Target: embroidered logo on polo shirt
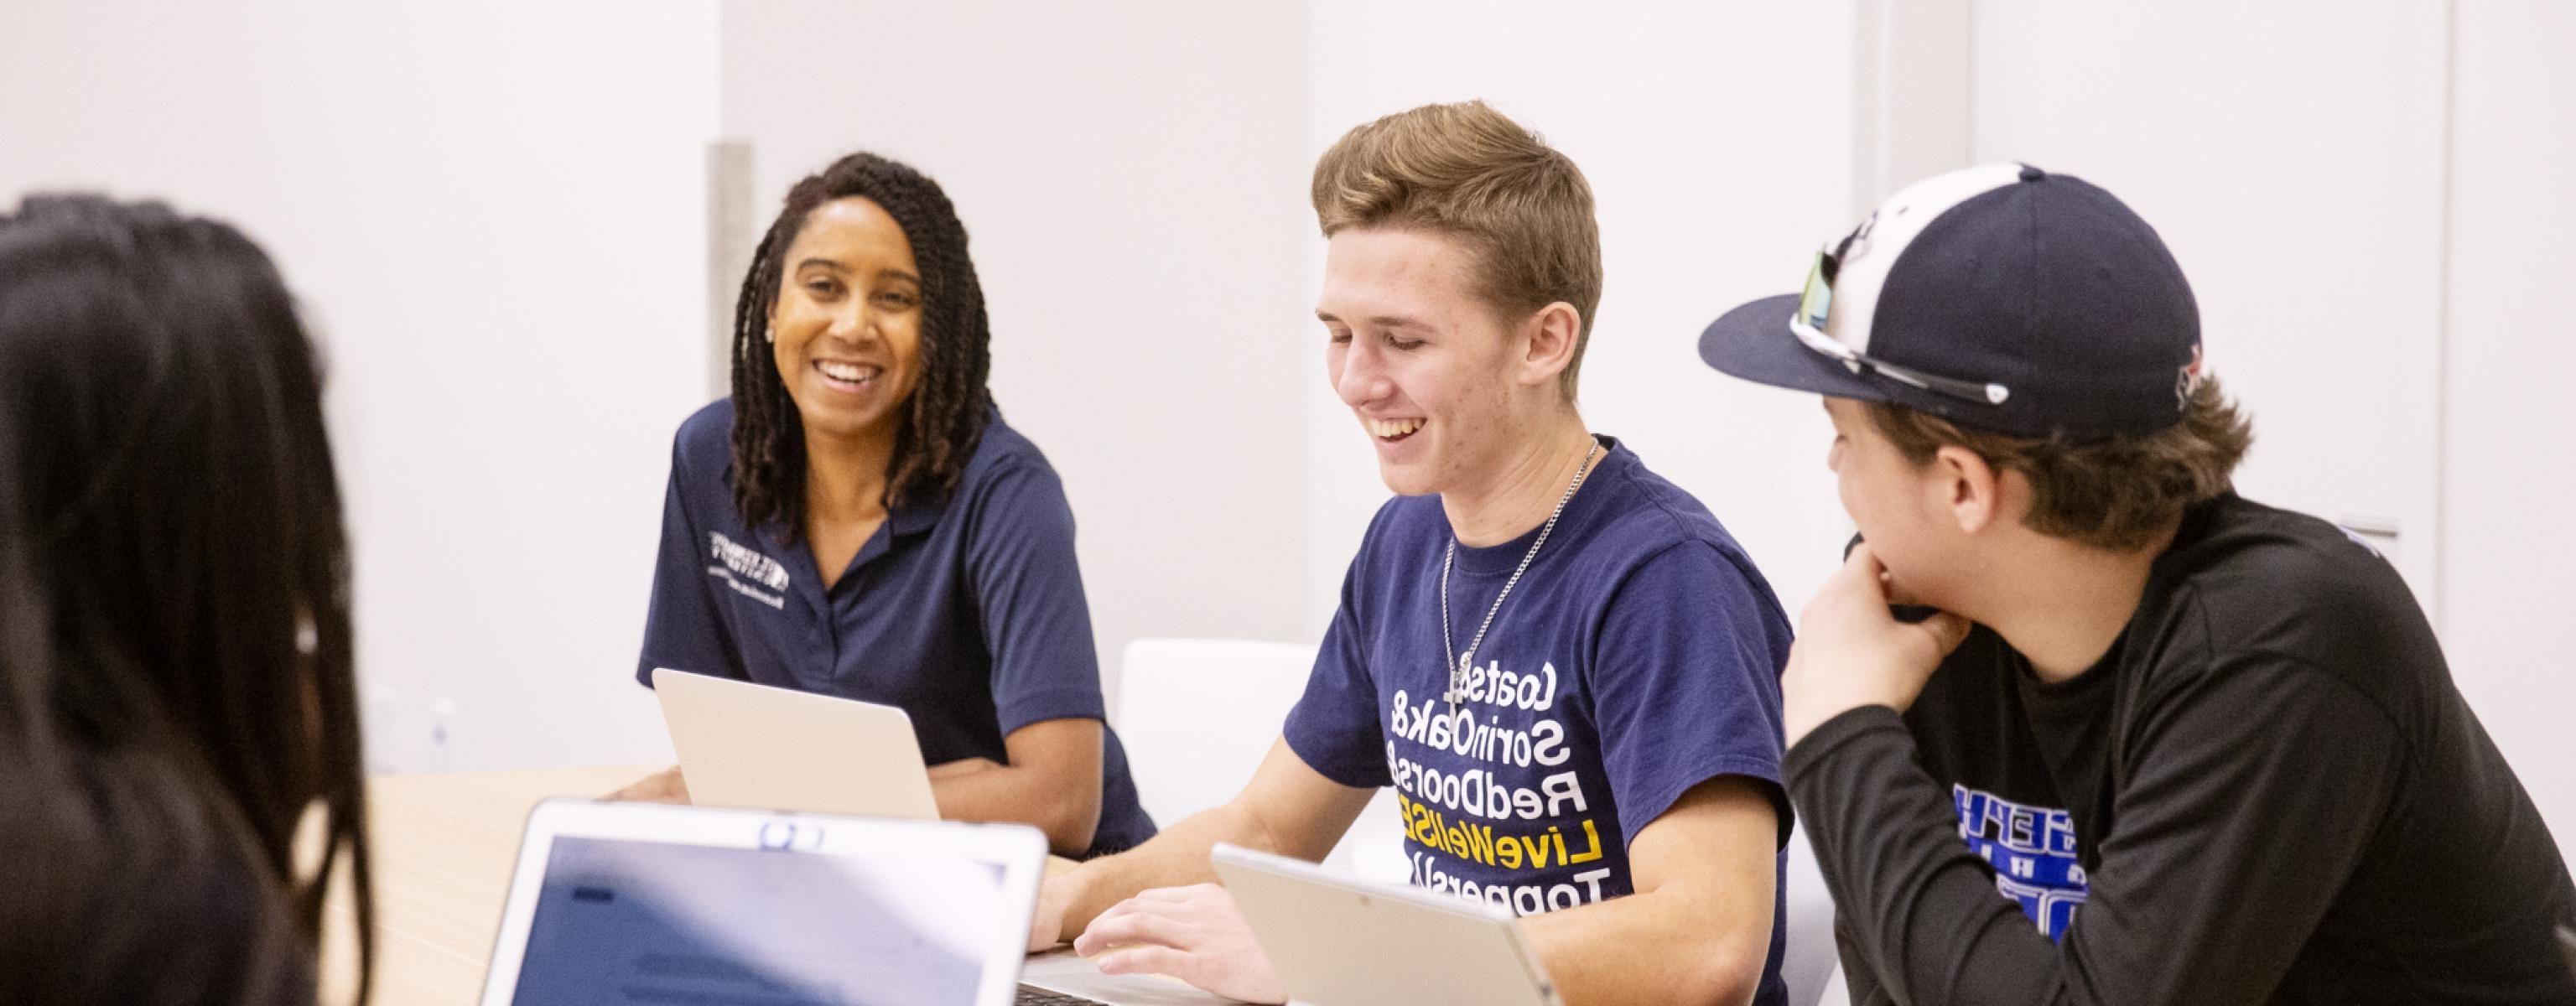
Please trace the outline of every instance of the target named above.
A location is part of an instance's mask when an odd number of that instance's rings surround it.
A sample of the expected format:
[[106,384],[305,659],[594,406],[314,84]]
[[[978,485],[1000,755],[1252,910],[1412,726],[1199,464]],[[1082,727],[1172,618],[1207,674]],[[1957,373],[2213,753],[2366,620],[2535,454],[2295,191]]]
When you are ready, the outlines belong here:
[[774,559],[735,542],[720,533],[710,533],[714,564],[708,566],[708,573],[722,577],[733,590],[775,608],[783,609],[783,592],[790,581],[785,567]]

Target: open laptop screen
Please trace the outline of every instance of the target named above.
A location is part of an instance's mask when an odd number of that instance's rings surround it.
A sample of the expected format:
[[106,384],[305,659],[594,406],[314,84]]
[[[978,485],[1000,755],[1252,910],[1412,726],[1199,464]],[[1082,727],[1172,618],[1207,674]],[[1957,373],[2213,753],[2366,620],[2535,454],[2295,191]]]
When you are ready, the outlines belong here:
[[789,836],[772,848],[725,847],[636,839],[557,836],[546,860],[513,999],[518,1003],[815,1006],[850,1004],[974,1004],[984,981],[995,931],[1009,931],[1027,907],[1008,903],[1003,867],[965,858],[878,857],[807,850]]

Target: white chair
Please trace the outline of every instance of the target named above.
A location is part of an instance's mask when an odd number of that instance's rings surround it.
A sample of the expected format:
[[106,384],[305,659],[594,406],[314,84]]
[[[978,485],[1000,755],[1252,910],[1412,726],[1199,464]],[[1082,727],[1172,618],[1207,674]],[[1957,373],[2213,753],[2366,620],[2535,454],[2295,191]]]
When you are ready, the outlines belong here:
[[1844,991],[1834,933],[1835,906],[1802,825],[1794,831],[1788,843],[1786,868],[1786,936],[1781,975],[1787,987],[1789,1006],[1847,1006],[1848,994]]
[[[1158,825],[1166,827],[1190,815],[1226,802],[1240,792],[1280,733],[1287,714],[1302,694],[1317,651],[1314,645],[1227,639],[1141,639],[1129,643],[1122,657],[1115,720],[1142,804]],[[1374,881],[1403,882],[1408,872],[1392,796],[1381,791],[1324,864]]]
[[1845,972],[1839,964],[1833,970],[1817,1006],[1849,1006],[1850,1001]]

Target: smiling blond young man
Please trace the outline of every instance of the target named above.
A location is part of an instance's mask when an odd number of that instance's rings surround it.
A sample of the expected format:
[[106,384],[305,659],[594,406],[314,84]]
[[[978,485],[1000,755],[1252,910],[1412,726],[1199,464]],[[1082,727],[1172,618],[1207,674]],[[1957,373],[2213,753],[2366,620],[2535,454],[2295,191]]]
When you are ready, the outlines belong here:
[[1786,619],[1765,581],[1715,517],[1614,439],[1589,432],[1575,404],[1577,373],[1602,280],[1590,187],[1570,160],[1491,107],[1470,103],[1422,107],[1353,129],[1318,162],[1312,196],[1330,250],[1319,305],[1329,375],[1394,491],[1361,541],[1305,693],[1262,767],[1234,801],[1174,825],[1153,841],[1050,881],[1041,899],[1033,947],[1070,935],[1110,973],[1160,972],[1239,999],[1279,1002],[1284,992],[1207,864],[1211,844],[1225,842],[1316,860],[1327,854],[1379,786],[1397,789],[1415,885],[1510,907],[1568,1003],[1780,1003],[1780,848],[1791,821],[1779,780],[1779,674],[1790,641]]

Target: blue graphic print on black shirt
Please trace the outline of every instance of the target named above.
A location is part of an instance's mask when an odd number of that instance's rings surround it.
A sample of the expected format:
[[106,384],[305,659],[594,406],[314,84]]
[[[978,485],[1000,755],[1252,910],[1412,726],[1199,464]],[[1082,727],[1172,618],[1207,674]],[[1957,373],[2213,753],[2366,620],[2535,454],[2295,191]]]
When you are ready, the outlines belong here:
[[2060,941],[2088,894],[2087,876],[2080,862],[2072,814],[2063,809],[2024,805],[1954,783],[1954,803],[1963,842],[1994,869],[1998,893],[2017,904],[2052,941]]

